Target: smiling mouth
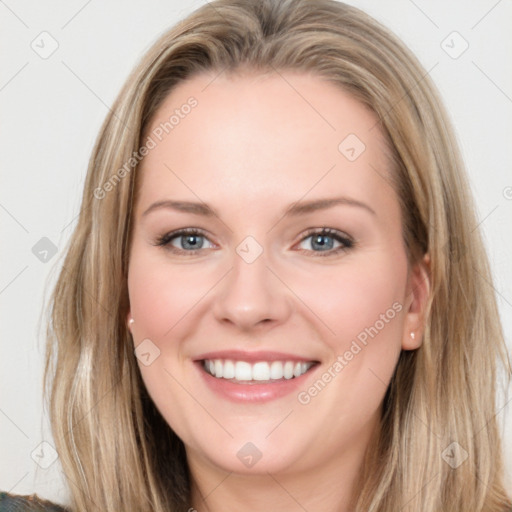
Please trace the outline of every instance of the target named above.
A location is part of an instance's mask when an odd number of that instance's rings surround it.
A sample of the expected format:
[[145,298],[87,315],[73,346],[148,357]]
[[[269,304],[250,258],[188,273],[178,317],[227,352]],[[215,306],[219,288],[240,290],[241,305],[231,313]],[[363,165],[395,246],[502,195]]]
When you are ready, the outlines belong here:
[[260,361],[255,363],[251,363],[244,361],[237,361],[229,359],[206,359],[201,361],[201,365],[205,372],[217,379],[224,379],[232,382],[248,384],[255,383],[267,383],[280,382],[284,380],[290,380],[302,376],[318,363],[315,361]]

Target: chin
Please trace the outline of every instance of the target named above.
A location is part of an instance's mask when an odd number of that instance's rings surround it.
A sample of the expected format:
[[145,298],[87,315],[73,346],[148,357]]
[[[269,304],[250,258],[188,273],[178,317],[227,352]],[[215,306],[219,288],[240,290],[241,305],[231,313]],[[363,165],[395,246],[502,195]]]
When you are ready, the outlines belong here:
[[241,445],[238,443],[232,443],[226,444],[225,449],[203,452],[202,455],[208,459],[212,465],[226,472],[247,475],[267,475],[268,473],[275,474],[288,472],[292,468],[295,470],[299,469],[297,465],[299,458],[298,453],[294,452],[291,447],[287,446],[286,451],[281,447],[273,446],[273,443],[268,443],[264,446],[258,447],[256,443],[246,442]]

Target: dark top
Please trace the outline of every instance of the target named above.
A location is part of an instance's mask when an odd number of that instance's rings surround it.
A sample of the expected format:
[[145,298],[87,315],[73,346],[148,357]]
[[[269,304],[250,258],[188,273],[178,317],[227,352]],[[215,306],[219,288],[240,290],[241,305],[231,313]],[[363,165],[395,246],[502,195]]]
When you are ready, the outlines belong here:
[[67,509],[51,502],[40,498],[36,494],[28,495],[14,495],[0,491],[0,512],[40,512],[44,511],[49,512],[68,512]]

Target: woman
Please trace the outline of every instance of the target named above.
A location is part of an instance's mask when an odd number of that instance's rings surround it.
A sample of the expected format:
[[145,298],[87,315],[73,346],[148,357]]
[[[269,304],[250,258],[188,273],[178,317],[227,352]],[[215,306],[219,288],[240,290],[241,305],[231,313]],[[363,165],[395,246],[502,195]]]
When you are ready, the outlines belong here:
[[415,511],[506,511],[512,507],[505,485],[501,442],[495,416],[496,356],[510,369],[492,289],[479,283],[491,278],[459,152],[437,91],[416,59],[391,33],[359,10],[337,2],[217,0],[197,10],[157,41],[128,79],[100,133],[88,170],[81,212],[53,298],[47,366],[53,434],[72,496],[71,510],[240,510]]

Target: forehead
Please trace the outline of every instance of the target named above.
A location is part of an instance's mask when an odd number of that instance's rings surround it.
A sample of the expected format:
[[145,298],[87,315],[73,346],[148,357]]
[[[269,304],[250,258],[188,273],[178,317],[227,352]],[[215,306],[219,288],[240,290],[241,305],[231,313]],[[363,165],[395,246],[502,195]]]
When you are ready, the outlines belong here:
[[246,202],[248,194],[254,199],[281,198],[292,201],[305,194],[312,196],[336,189],[357,195],[361,194],[371,201],[385,188],[389,188],[387,148],[376,114],[339,87],[316,76],[293,72],[281,72],[266,75],[250,74],[240,75],[202,74],[180,83],[167,97],[155,114],[144,137],[153,139],[155,146],[144,158],[141,165],[140,198],[150,200],[166,194],[206,197],[222,202],[224,193],[229,193],[232,201]]

